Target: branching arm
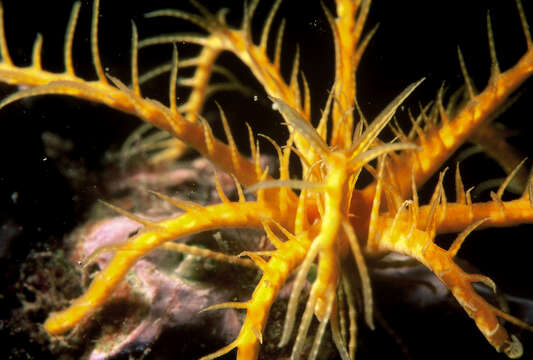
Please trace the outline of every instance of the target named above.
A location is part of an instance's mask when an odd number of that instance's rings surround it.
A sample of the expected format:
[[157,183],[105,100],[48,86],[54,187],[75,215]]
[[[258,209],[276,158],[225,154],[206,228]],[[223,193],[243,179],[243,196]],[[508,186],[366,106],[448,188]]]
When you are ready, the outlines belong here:
[[106,268],[95,277],[86,293],[72,302],[70,308],[51,314],[44,325],[45,329],[51,334],[57,335],[66,332],[81,322],[101,307],[109,298],[118,284],[123,280],[126,274],[139,258],[167,242],[183,236],[213,229],[228,227],[251,227],[262,228],[262,219],[269,218],[283,220],[276,210],[257,203],[225,203],[198,209],[194,209],[181,216],[148,225],[138,234],[117,248],[114,256]]

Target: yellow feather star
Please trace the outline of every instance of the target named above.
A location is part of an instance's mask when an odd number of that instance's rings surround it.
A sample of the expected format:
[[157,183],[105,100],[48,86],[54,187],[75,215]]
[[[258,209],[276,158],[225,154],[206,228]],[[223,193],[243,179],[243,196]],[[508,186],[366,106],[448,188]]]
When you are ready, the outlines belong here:
[[[239,335],[233,342],[201,360],[214,359],[236,348],[238,360],[258,359],[269,311],[281,288],[292,275],[294,279],[279,347],[287,345],[296,333],[290,356],[296,360],[303,352],[315,360],[328,325],[341,359],[354,359],[356,346],[355,307],[372,330],[375,323],[373,290],[366,258],[390,252],[408,255],[429,268],[449,289],[491,345],[511,358],[522,356],[522,345],[516,336],[508,334],[502,320],[532,331],[532,327],[486,301],[471,284],[480,282],[495,290],[494,282],[487,277],[464,272],[453,260],[467,236],[476,229],[533,223],[533,184],[519,154],[501,135],[493,121],[517,88],[533,73],[533,44],[521,3],[517,0],[518,14],[515,21],[522,24],[527,49],[513,65],[503,71],[499,67],[489,18],[490,79],[484,89],[476,90],[460,50],[459,61],[465,87],[448,99],[441,88],[434,101],[409,114],[411,123],[407,132],[393,121],[397,111],[425,79],[417,79],[396,94],[372,119],[365,119],[357,102],[356,71],[375,29],[367,32],[364,27],[371,7],[371,0],[338,0],[322,5],[323,19],[333,37],[334,78],[324,99],[321,116],[312,115],[310,85],[301,69],[306,57],[296,50],[289,75],[281,70],[283,22],[276,20],[282,1],[274,1],[257,34],[255,15],[259,0],[248,1],[239,28],[227,24],[224,10],[215,11],[193,0],[193,10],[163,9],[146,14],[147,19],[171,18],[189,22],[202,29],[197,35],[178,33],[139,40],[136,24],[132,26],[131,86],[107,73],[100,59],[98,25],[99,0],[93,1],[90,49],[97,79],[90,81],[76,75],[76,59],[71,55],[80,3],[75,2],[66,31],[64,52],[65,72],[53,73],[41,65],[42,37],[36,39],[31,66],[20,66],[10,57],[2,19],[0,26],[0,81],[21,87],[0,103],[0,109],[23,98],[48,94],[66,95],[105,105],[138,118],[168,133],[151,139],[143,146],[160,149],[153,162],[176,160],[188,145],[235,179],[240,200],[230,202],[216,179],[221,204],[205,206],[175,200],[153,192],[186,211],[182,216],[150,223],[122,210],[116,209],[145,227],[116,249],[110,264],[94,278],[85,293],[65,309],[50,314],[43,327],[51,335],[60,335],[89,320],[108,300],[135,262],[147,253],[180,237],[212,229],[245,227],[264,230],[274,250],[261,253],[243,251],[244,260],[207,250],[175,246],[176,250],[260,269],[262,276],[247,302],[225,303],[207,309],[239,308],[247,311]],[[242,155],[230,128],[229,116],[218,106],[226,141],[217,140],[208,122],[201,116],[206,99],[217,90],[249,91],[248,86],[216,62],[222,52],[230,52],[246,66],[261,85],[291,134],[284,147],[269,138],[279,157],[279,178],[273,178],[259,162],[258,136],[248,127],[251,158]],[[479,145],[510,174],[488,202],[473,201],[470,191],[466,191],[458,167],[455,173],[456,201],[450,201],[444,187],[446,171],[442,171],[428,203],[419,204],[418,191],[467,140]],[[137,55],[159,44],[174,44],[170,62],[145,73],[139,70]],[[167,72],[170,82],[167,101],[159,101],[143,96],[143,86],[149,79]],[[311,268],[316,265],[316,276],[301,316],[297,316],[300,296]],[[197,44],[201,50],[192,58],[181,58],[181,43]],[[436,235],[459,233],[449,249],[435,244]],[[310,350],[304,347],[314,318],[319,321]],[[512,185],[522,193],[511,200],[501,199],[505,188]],[[291,154],[297,157],[302,168],[300,176],[291,175]],[[177,86],[191,89],[185,101],[177,101]],[[378,138],[386,128],[395,134],[393,142]],[[227,82],[211,83],[212,73],[226,78]],[[354,274],[348,269],[356,269],[360,284],[351,284]],[[374,179],[365,186],[362,174],[371,174]],[[125,142],[123,153],[137,152]],[[184,68],[193,68],[192,75],[181,75]],[[246,193],[255,194],[255,200],[247,200]],[[253,116],[245,120],[253,125]]]

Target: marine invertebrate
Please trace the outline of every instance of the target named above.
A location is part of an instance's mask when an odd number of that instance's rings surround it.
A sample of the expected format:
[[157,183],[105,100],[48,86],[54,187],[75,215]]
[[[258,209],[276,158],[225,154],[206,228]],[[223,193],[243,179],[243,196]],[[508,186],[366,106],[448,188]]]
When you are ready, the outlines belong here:
[[[213,308],[233,307],[246,310],[246,318],[235,342],[204,358],[213,358],[237,348],[239,357],[244,359],[257,357],[269,309],[281,287],[292,273],[296,273],[281,343],[287,345],[295,325],[299,293],[311,266],[317,262],[317,274],[301,319],[292,353],[296,358],[302,350],[313,316],[320,321],[309,356],[315,357],[323,334],[330,320],[334,342],[343,358],[354,357],[356,331],[342,331],[345,312],[338,309],[345,296],[349,315],[347,321],[353,325],[355,306],[349,294],[353,290],[342,262],[354,262],[360,279],[365,322],[373,328],[372,289],[363,253],[370,255],[390,251],[406,254],[426,265],[446,284],[491,344],[511,357],[520,356],[521,348],[516,337],[509,336],[498,318],[529,328],[527,324],[506,314],[480,297],[470,283],[481,282],[494,289],[494,283],[487,277],[465,273],[453,260],[468,234],[478,227],[507,226],[532,222],[531,187],[527,174],[512,172],[521,160],[503,143],[501,152],[490,155],[512,165],[506,171],[519,177],[523,195],[514,200],[502,201],[507,182],[486,202],[472,202],[469,191],[465,191],[458,166],[456,173],[456,202],[447,201],[442,172],[428,205],[419,204],[417,191],[468,138],[489,147],[497,138],[491,120],[511,94],[531,73],[532,45],[524,14],[520,11],[528,50],[518,62],[505,72],[499,69],[494,42],[490,41],[492,72],[488,85],[480,93],[475,90],[464,63],[460,61],[465,81],[465,90],[445,103],[441,89],[434,103],[422,107],[409,132],[392,125],[398,141],[386,142],[377,137],[389,125],[395,112],[421,82],[417,80],[404,89],[367,125],[356,101],[356,69],[373,32],[364,35],[363,29],[371,2],[338,0],[333,11],[325,4],[323,11],[332,31],[335,47],[335,78],[316,127],[312,126],[310,93],[307,81],[299,71],[300,58],[297,52],[289,81],[280,72],[280,45],[276,45],[273,57],[266,53],[272,21],[280,2],[275,2],[265,22],[259,42],[253,39],[251,25],[258,2],[252,2],[245,9],[242,25],[236,29],[226,25],[224,11],[215,14],[194,1],[196,12],[163,10],[151,12],[148,17],[174,17],[190,21],[204,29],[207,34],[158,36],[138,42],[136,28],[132,27],[131,87],[104,72],[98,49],[98,1],[94,2],[92,32],[92,55],[98,79],[90,82],[76,76],[71,55],[72,40],[79,6],[74,6],[65,42],[65,73],[57,74],[43,70],[40,61],[41,39],[37,38],[33,55],[33,65],[28,68],[19,67],[10,59],[4,35],[1,49],[0,78],[5,82],[30,87],[5,98],[0,107],[22,98],[45,94],[65,94],[101,103],[136,116],[168,132],[194,148],[220,168],[234,175],[238,189],[243,185],[256,195],[256,200],[247,199],[243,191],[238,191],[239,200],[233,203],[219,190],[222,203],[203,207],[189,202],[172,200],[187,213],[158,223],[131,216],[146,227],[118,248],[108,267],[95,278],[87,292],[67,309],[51,315],[44,326],[52,335],[65,332],[88,317],[103,304],[134,263],[149,251],[180,236],[221,227],[249,227],[263,229],[276,250],[258,253],[245,252],[264,273],[250,299],[244,303],[227,303]],[[273,180],[259,162],[259,149],[253,131],[249,131],[251,160],[239,154],[223,110],[220,114],[228,144],[214,138],[209,124],[199,116],[208,89],[208,80],[212,71],[225,72],[212,66],[221,51],[231,51],[250,69],[288,125],[290,135],[285,148],[273,143],[280,161],[279,178]],[[137,68],[138,47],[175,42],[189,42],[203,47],[198,57],[180,61],[174,49],[171,63],[157,70],[170,72],[169,107],[143,96]],[[434,243],[435,235],[457,231],[458,236],[447,251]],[[193,89],[184,104],[176,103],[176,81]],[[289,167],[291,154],[296,154],[302,166],[302,174],[296,181]],[[178,77],[179,63],[196,66],[193,77],[185,79]],[[181,148],[176,141],[164,142],[164,156],[173,156]],[[363,188],[358,177],[366,170],[376,179]]]

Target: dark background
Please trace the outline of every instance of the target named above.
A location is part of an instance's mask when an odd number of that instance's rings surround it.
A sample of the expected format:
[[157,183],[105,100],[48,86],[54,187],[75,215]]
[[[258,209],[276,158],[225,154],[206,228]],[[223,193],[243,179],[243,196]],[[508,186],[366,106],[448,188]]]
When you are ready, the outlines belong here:
[[[56,163],[46,158],[41,137],[46,130],[74,142],[74,154],[92,174],[104,168],[102,161],[105,151],[118,148],[123,140],[138,124],[138,120],[98,105],[63,97],[44,97],[17,102],[1,110],[0,221],[4,224],[0,234],[0,271],[4,276],[1,281],[5,301],[14,298],[9,295],[19,267],[32,247],[56,246],[64,235],[83,219],[84,211],[100,194],[97,186],[89,185],[78,193],[61,174]],[[426,102],[433,99],[443,80],[452,91],[463,83],[455,51],[461,47],[468,68],[478,89],[482,89],[488,80],[490,63],[487,44],[486,15],[490,9],[499,61],[503,71],[515,63],[526,49],[515,4],[512,0],[476,1],[382,1],[374,0],[366,28],[370,28],[379,22],[380,26],[358,70],[358,98],[364,112],[370,119],[407,85],[423,77],[428,78],[406,104],[416,110],[418,101]],[[503,359],[486,342],[475,326],[458,307],[417,308],[415,304],[403,304],[397,292],[388,292],[386,285],[376,288],[376,300],[383,303],[383,314],[405,343],[413,359],[478,356],[487,359]],[[333,49],[328,25],[317,1],[294,1],[286,0],[279,11],[288,20],[282,56],[285,74],[289,74],[296,43],[301,46],[301,63],[313,93],[315,119],[324,102],[333,77]],[[469,237],[459,255],[496,281],[503,291],[527,299],[533,298],[530,276],[531,225],[511,229],[483,231]],[[30,64],[32,44],[38,31],[44,35],[43,62],[45,70],[62,71],[63,35],[73,1],[41,1],[3,0],[8,45],[15,64]],[[144,19],[143,14],[148,11],[168,7],[191,9],[190,5],[174,1],[150,1],[140,5],[118,1],[102,0],[99,35],[102,62],[112,75],[129,82],[130,18],[136,22],[141,39],[159,33],[195,30],[181,21]],[[248,121],[256,131],[281,138],[287,134],[270,108],[262,90],[245,68],[230,56],[223,56],[221,62],[232,68],[242,81],[257,89],[258,103],[235,94],[223,94],[218,98],[240,139],[244,121]],[[526,156],[533,154],[530,143],[533,93],[530,80],[522,87],[520,100],[499,120],[519,133],[511,140]],[[74,62],[77,75],[94,80],[89,45],[90,1],[83,1],[75,37]],[[362,330],[367,345],[361,345],[360,358],[403,357],[402,353],[392,339],[381,330],[367,334]],[[490,178],[502,176],[502,170],[481,154],[464,162],[462,169],[466,188]],[[171,46],[143,49],[139,59],[141,71],[170,59]],[[167,102],[167,78],[163,76],[143,88],[144,95]],[[241,20],[241,1],[207,1],[209,9],[230,7],[229,22],[235,24]],[[526,358],[533,353],[532,334],[522,334]],[[194,52],[194,46],[179,46],[180,57],[185,58]],[[269,8],[266,0],[258,8],[257,19],[263,18]],[[8,319],[12,303],[6,301],[1,311],[2,319]],[[524,0],[525,11],[533,22],[533,6]],[[1,97],[13,92],[14,87],[0,86]],[[18,336],[10,341],[24,347],[25,336]],[[29,352],[36,358],[47,358],[42,354]],[[206,108],[206,114],[214,110],[211,102]],[[449,187],[448,198],[453,199],[453,187]],[[9,336],[9,329],[3,328],[1,334]],[[221,134],[220,125],[214,125],[216,133]],[[488,194],[481,194],[480,200],[488,199]],[[279,15],[273,26],[274,32],[279,21]],[[398,118],[407,118],[404,111]]]

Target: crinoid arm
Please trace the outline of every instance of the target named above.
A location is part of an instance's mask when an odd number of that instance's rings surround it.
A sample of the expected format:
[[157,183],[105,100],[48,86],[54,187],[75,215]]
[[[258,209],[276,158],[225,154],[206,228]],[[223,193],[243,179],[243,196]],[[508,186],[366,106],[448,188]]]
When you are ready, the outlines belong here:
[[78,77],[75,73],[72,55],[72,46],[79,8],[79,4],[75,3],[66,32],[64,48],[65,68],[64,73],[55,73],[44,70],[41,63],[41,40],[38,36],[34,49],[32,66],[24,67],[18,66],[12,61],[7,48],[7,40],[2,21],[0,31],[0,80],[9,84],[19,85],[23,88],[0,101],[1,108],[21,99],[36,96],[53,94],[70,96],[103,104],[119,111],[134,115],[140,119],[170,133],[174,137],[181,140],[201,153],[222,169],[233,174],[245,185],[250,185],[259,181],[262,172],[257,170],[256,165],[240,154],[234,144],[225,144],[213,136],[209,124],[204,121],[199,121],[197,116],[200,112],[204,103],[207,84],[218,53],[205,51],[195,60],[185,60],[185,66],[198,66],[196,76],[188,82],[193,88],[189,100],[180,107],[176,104],[176,87],[178,67],[178,55],[175,49],[170,67],[169,106],[165,106],[159,102],[142,96],[137,66],[137,56],[138,46],[135,26],[133,25],[131,70],[132,78],[132,87],[126,86],[123,82],[104,72],[98,50],[98,22],[99,0],[93,2],[93,10],[91,34],[91,47],[93,64],[99,79],[91,81]]
[[[204,7],[195,2],[193,4],[201,15],[172,9],[157,10],[146,15],[150,18],[163,17],[172,17],[191,22],[209,33],[206,37],[185,38],[180,34],[166,34],[144,40],[141,45],[147,46],[180,41],[195,43],[200,42],[207,47],[211,47],[231,52],[237,56],[252,72],[269,96],[279,99],[296,111],[306,122],[311,123],[311,104],[308,83],[300,69],[299,51],[295,54],[289,80],[285,80],[281,70],[280,61],[284,25],[280,25],[275,45],[274,59],[269,58],[267,50],[272,23],[282,1],[280,0],[274,2],[262,27],[261,38],[258,44],[253,43],[251,31],[252,23],[259,1],[255,0],[246,6],[241,28],[233,29],[227,25],[224,12],[213,14]],[[355,125],[352,111],[355,105],[355,71],[374,31],[363,36],[363,29],[369,12],[371,1],[367,0],[355,2],[347,0],[336,0],[336,18],[326,6],[322,8],[330,25],[335,47],[335,80],[331,95],[337,100],[333,105],[331,145],[346,148],[351,142],[351,134]],[[310,164],[314,163],[319,157],[301,135],[295,134],[294,142],[304,160]],[[298,78],[301,73],[303,89]]]
[[[383,215],[370,225],[369,232],[373,234],[366,246],[369,253],[387,251],[392,251],[408,255],[416,259],[429,268],[449,289],[458,302],[472,319],[490,344],[498,351],[502,351],[510,358],[519,358],[522,354],[522,345],[516,336],[509,335],[498,319],[508,321],[515,325],[532,331],[533,327],[488,303],[473,287],[471,283],[482,283],[495,292],[497,287],[490,278],[479,274],[467,274],[455,263],[454,259],[466,238],[474,230],[481,227],[497,226],[505,222],[513,222],[513,217],[520,218],[520,223],[533,222],[533,209],[530,205],[527,191],[520,199],[504,202],[500,198],[501,194],[495,196],[492,202],[473,204],[468,194],[459,194],[466,204],[447,203],[442,184],[444,175],[443,171],[429,205],[419,207],[416,193],[410,204],[411,212],[404,212],[403,206],[392,216]],[[447,251],[433,242],[437,234],[451,231],[460,233]],[[381,188],[376,186],[376,199],[381,198]],[[461,221],[454,216],[466,217]],[[460,174],[456,177],[460,181]],[[454,221],[454,226],[449,225]]]
[[284,230],[287,238],[284,242],[275,235],[268,224],[262,223],[270,242],[275,246],[276,251],[271,253],[271,258],[267,261],[257,254],[246,252],[261,270],[263,274],[251,297],[247,302],[240,304],[240,307],[246,309],[246,316],[240,332],[235,341],[215,352],[201,358],[201,360],[208,360],[216,358],[232,350],[237,348],[237,359],[254,359],[258,357],[259,346],[263,341],[263,333],[270,308],[280,289],[294,269],[301,263],[309,248],[310,238],[317,229],[310,229],[297,235],[293,235]]
[[108,266],[97,275],[84,295],[74,301],[67,309],[51,314],[45,323],[44,328],[51,334],[57,335],[66,332],[87,318],[102,306],[111,295],[116,286],[121,282],[128,271],[139,258],[167,242],[186,235],[217,228],[230,227],[254,227],[261,228],[263,218],[281,219],[275,209],[270,209],[257,203],[224,203],[200,208],[189,209],[187,213],[174,219],[170,219],[159,222],[150,223],[144,222],[145,226],[141,232],[128,240],[122,245],[115,249],[115,254]]
[[[422,129],[418,124],[414,124],[415,143],[421,147],[421,151],[415,154],[405,153],[391,163],[391,172],[394,177],[393,181],[404,198],[408,198],[411,193],[410,173],[414,171],[415,182],[418,187],[424,184],[465,141],[478,141],[492,147],[488,154],[496,152],[495,159],[499,162],[504,162],[507,173],[523,159],[516,157],[517,152],[501,138],[501,132],[494,131],[491,127],[495,118],[509,106],[509,100],[517,89],[533,74],[533,48],[529,28],[522,5],[517,1],[518,14],[521,21],[527,50],[514,65],[505,71],[500,70],[496,54],[496,47],[493,37],[490,17],[487,18],[487,29],[489,36],[491,75],[485,88],[479,92],[475,91],[461,51],[459,49],[459,61],[465,83],[467,100],[460,106],[455,107],[453,97],[450,98],[451,104],[445,104],[443,98],[444,88],[440,89],[433,104],[427,108],[422,108],[419,118],[424,125]],[[375,184],[371,184],[365,188],[363,195],[367,199],[373,198]],[[527,175],[521,174],[522,184]]]
[[[520,358],[523,350],[519,340],[513,335],[509,335],[505,328],[501,325],[499,319],[505,320],[531,331],[533,327],[493,306],[477,293],[471,284],[480,282],[495,290],[495,286],[492,280],[482,275],[465,273],[453,260],[457,248],[452,247],[447,251],[434,244],[432,234],[422,230],[413,230],[410,222],[398,221],[392,227],[392,219],[383,218],[380,222],[379,246],[372,250],[381,251],[393,251],[411,256],[417,259],[434,272],[437,276],[450,290],[458,302],[472,319],[490,344],[498,351],[502,351],[510,358]],[[459,235],[458,240],[464,240],[464,235]]]
[[[529,184],[524,188],[521,197],[505,201],[501,198],[504,192],[525,161],[525,158],[502,182],[500,186],[496,192],[491,192],[492,201],[478,202],[473,202],[469,191],[465,191],[463,182],[461,177],[459,164],[457,165],[455,177],[456,185],[456,201],[452,202],[448,202],[443,206],[438,217],[435,220],[433,205],[417,206],[417,215],[416,226],[420,229],[424,229],[434,225],[437,234],[463,231],[473,224],[483,219],[486,219],[480,226],[480,228],[510,226],[528,223],[533,223],[533,209],[530,191],[533,185]],[[402,214],[404,219],[408,218],[407,214]],[[432,221],[436,222],[432,225]]]

